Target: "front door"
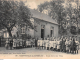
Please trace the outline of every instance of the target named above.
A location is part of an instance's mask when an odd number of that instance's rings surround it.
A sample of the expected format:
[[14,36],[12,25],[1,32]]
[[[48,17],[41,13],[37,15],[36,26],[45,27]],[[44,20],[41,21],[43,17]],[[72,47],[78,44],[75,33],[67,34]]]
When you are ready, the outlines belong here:
[[50,31],[50,35],[52,38],[53,34],[53,30]]
[[44,29],[41,29],[41,38],[44,38]]
[[43,25],[41,25],[41,38],[44,39],[44,30],[45,26]]
[[50,37],[53,37],[54,35],[54,27],[51,27],[50,33]]

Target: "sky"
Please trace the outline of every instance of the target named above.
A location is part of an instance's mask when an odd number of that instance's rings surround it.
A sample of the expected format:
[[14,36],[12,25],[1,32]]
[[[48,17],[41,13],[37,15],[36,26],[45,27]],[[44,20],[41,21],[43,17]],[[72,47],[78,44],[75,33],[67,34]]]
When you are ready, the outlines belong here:
[[[45,1],[47,1],[49,2],[53,0],[14,0],[14,1],[23,1],[27,7],[28,6],[29,8],[34,9],[35,8],[36,9],[38,5],[41,3],[44,3]],[[11,0],[8,0],[8,1],[11,1]],[[12,1],[13,1],[13,0]]]
[[[30,8],[33,9],[37,9],[37,6],[41,3],[45,3],[43,2],[47,1],[49,2],[53,0],[24,0],[26,1],[25,4],[26,5]],[[72,4],[75,9],[76,5],[75,2],[74,4],[73,2]],[[65,4],[64,3],[64,5],[65,5]]]
[[[25,5],[32,9],[37,9],[37,6],[41,4],[39,3],[45,3],[43,2],[47,1],[49,2],[53,0],[16,0],[18,1],[22,1],[26,4]],[[76,4],[74,3],[72,3],[73,7],[76,7]],[[68,5],[65,5],[66,3],[64,5],[66,6]],[[68,0],[64,0],[66,1]],[[79,1],[80,1],[80,0],[79,0]]]
[[49,1],[48,2],[52,0],[25,0],[28,2],[25,2],[25,5],[29,5],[27,6],[32,9],[37,9],[37,7],[40,3],[44,3],[45,1]]

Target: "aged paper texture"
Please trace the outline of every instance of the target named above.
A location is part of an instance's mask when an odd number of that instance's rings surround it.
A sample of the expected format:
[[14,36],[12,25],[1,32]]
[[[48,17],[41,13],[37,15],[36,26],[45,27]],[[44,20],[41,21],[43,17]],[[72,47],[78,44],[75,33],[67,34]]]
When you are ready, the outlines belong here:
[[0,59],[80,59],[80,26],[80,0],[0,0]]

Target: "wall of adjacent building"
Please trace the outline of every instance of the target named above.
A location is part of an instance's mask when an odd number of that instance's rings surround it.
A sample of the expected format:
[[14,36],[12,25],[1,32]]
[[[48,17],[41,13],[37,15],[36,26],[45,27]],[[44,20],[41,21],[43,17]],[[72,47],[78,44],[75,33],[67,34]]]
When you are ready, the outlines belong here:
[[[34,29],[31,29],[27,28],[26,33],[26,34],[32,36],[30,37],[34,38]],[[28,31],[28,29],[29,29],[29,30]]]

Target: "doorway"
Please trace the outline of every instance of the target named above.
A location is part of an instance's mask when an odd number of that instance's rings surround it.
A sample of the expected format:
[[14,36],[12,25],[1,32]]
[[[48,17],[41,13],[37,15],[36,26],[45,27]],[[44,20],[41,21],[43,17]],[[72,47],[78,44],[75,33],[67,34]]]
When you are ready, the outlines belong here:
[[44,29],[41,29],[41,38],[44,38]]
[[50,31],[50,35],[52,38],[53,34],[53,30]]
[[44,25],[41,25],[41,38],[44,39]]
[[53,37],[54,35],[54,27],[51,27],[50,33],[50,37]]

